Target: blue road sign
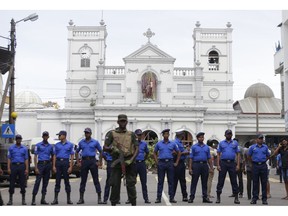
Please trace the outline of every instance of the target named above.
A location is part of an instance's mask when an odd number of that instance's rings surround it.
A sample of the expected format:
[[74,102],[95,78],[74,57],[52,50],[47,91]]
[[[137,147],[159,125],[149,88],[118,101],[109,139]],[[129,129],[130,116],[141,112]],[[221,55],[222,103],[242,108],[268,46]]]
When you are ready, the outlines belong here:
[[2,127],[2,133],[1,131],[2,138],[14,138],[15,136],[15,124],[3,124]]

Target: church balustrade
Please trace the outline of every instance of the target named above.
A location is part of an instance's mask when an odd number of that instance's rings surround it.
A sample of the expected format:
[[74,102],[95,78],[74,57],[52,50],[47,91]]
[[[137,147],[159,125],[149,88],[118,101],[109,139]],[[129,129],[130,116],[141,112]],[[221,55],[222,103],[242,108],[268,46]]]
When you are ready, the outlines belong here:
[[228,36],[224,33],[202,33],[201,36],[201,38],[207,38],[205,39],[210,38],[217,39],[217,38],[221,39],[219,38],[224,39]]
[[104,74],[107,75],[124,75],[125,73],[125,67],[119,67],[107,66],[109,67],[105,67],[105,71]]
[[209,71],[218,71],[219,69],[219,64],[213,63],[209,63],[208,66]]
[[73,36],[76,37],[95,37],[99,36],[99,31],[73,31]]
[[174,68],[173,75],[176,76],[194,76],[194,68]]

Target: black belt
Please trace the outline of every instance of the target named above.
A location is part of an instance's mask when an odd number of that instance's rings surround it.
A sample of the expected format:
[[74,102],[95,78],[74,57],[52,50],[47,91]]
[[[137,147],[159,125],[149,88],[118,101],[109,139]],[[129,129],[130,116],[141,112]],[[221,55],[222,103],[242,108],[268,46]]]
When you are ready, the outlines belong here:
[[174,159],[159,159],[159,161],[164,162],[174,161],[172,160]]
[[96,159],[95,156],[89,156],[83,157],[82,155],[82,160],[91,160]]
[[69,161],[69,158],[56,158],[57,161]]
[[136,160],[136,163],[140,163],[145,161],[144,160]]
[[254,164],[263,165],[261,164],[266,164],[266,162],[255,162],[253,161]]
[[21,162],[12,162],[12,165],[23,165],[25,163]]
[[203,164],[208,162],[206,161],[193,161],[193,163],[200,163]]
[[50,163],[50,160],[45,160],[41,161],[38,161],[38,164],[46,164]]
[[234,160],[220,159],[222,160],[220,161],[229,162],[227,163],[234,162],[236,161]]

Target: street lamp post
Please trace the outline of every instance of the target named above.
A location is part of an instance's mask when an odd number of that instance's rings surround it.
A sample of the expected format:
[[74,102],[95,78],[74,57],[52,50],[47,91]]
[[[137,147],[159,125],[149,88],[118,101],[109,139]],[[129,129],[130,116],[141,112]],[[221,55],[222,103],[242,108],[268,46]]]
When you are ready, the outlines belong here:
[[[16,42],[15,44],[16,36],[16,24],[22,21],[27,22],[25,21],[31,20],[29,21],[34,21],[38,19],[38,16],[35,12],[27,17],[15,22],[12,18],[10,25],[11,23],[10,37],[11,45],[10,43],[11,51],[10,50],[11,56],[9,73],[7,81],[7,84],[10,83],[9,85],[10,89],[9,94],[9,124],[15,124],[15,115],[11,115],[15,110],[15,52]],[[3,112],[5,99],[6,97],[7,92],[6,87],[4,93],[2,97],[1,109],[1,113]],[[2,113],[1,115],[2,118]]]

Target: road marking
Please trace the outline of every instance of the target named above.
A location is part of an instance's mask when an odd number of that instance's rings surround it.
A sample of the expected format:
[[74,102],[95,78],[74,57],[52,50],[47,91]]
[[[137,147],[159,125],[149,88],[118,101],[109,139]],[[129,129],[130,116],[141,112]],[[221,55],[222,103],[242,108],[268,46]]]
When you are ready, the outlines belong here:
[[162,196],[167,206],[171,206],[172,205],[169,201],[168,197],[165,195],[164,190],[162,193]]

